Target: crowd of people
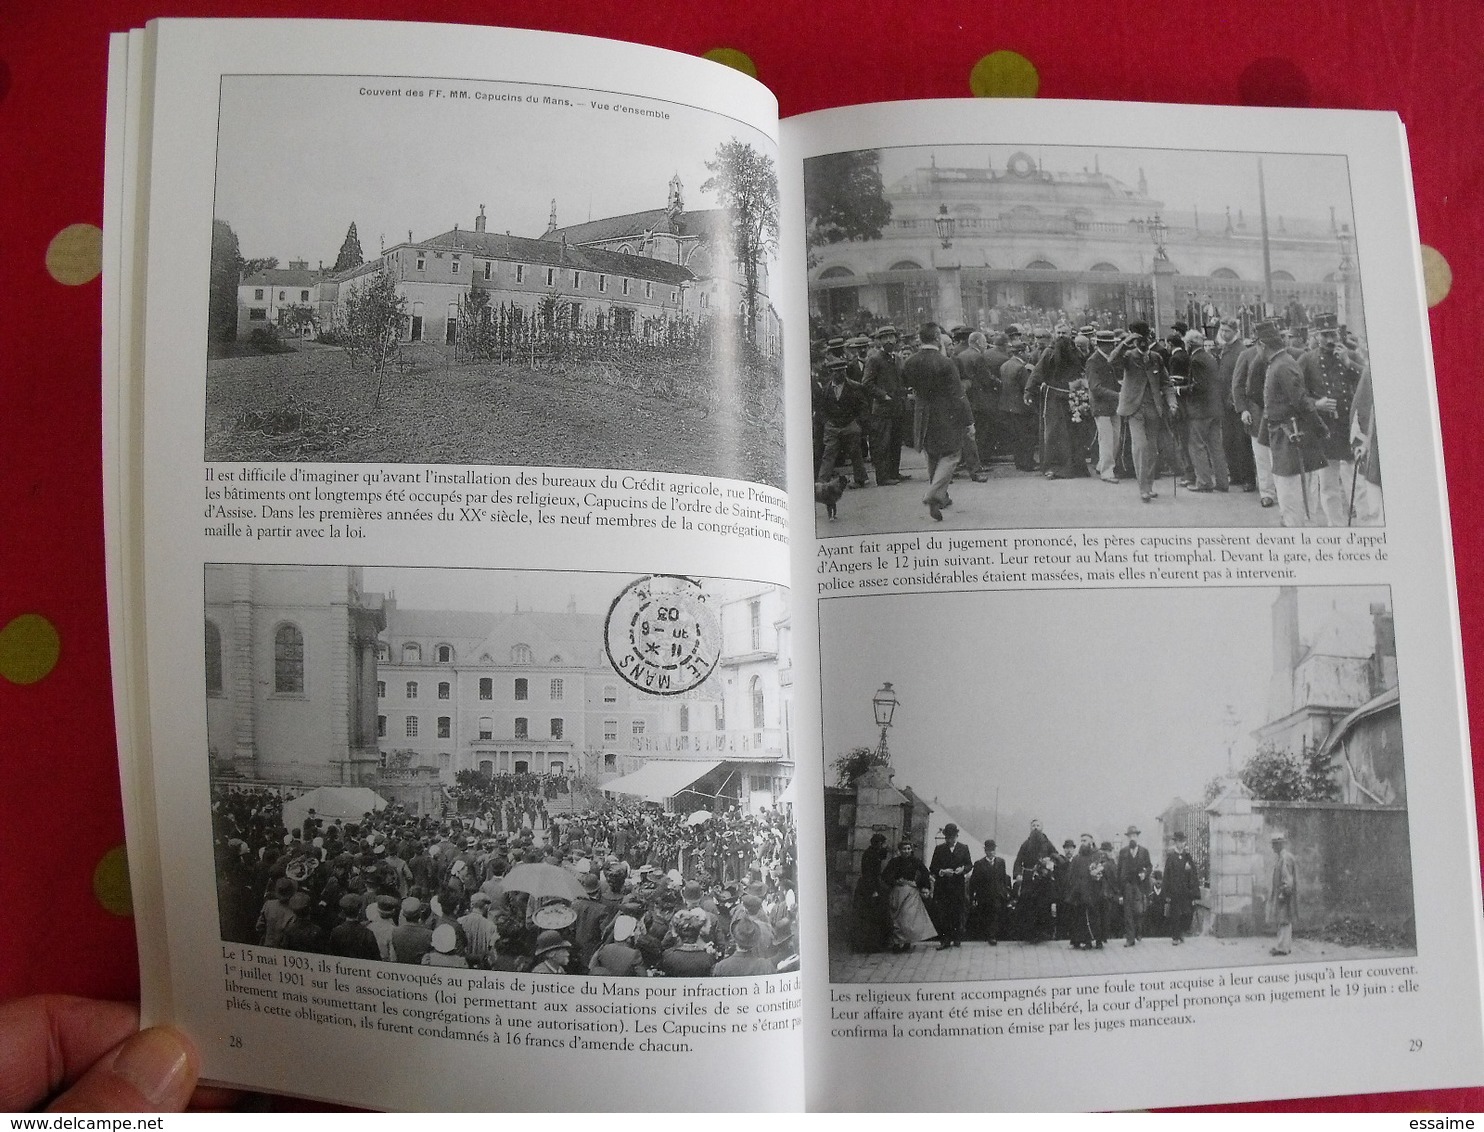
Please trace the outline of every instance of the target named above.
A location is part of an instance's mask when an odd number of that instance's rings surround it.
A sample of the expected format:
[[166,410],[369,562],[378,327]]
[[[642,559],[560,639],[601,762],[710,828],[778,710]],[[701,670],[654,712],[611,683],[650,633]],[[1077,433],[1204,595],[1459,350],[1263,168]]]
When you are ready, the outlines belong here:
[[1222,317],[1212,304],[1192,299],[1186,316],[1159,335],[1142,320],[1115,327],[1112,312],[1081,312],[1094,321],[1011,322],[999,330],[925,323],[905,340],[893,325],[877,325],[871,333],[816,339],[812,346],[815,483],[866,489],[868,460],[880,488],[912,478],[901,470],[901,452],[907,445],[926,454],[929,481],[922,501],[936,522],[951,503],[948,486],[958,476],[985,483],[992,460],[1011,462],[1018,471],[1055,480],[1095,476],[1110,484],[1135,479],[1144,504],[1159,498],[1158,479],[1168,474],[1190,493],[1249,491],[1261,508],[1278,507],[1285,527],[1375,525],[1382,521],[1382,498],[1368,354],[1334,315],[1291,304],[1286,319],[1255,318],[1260,306]]
[[966,938],[995,945],[1012,939],[1031,945],[1063,940],[1074,949],[1098,950],[1121,935],[1129,948],[1150,937],[1168,937],[1178,947],[1191,931],[1194,910],[1202,891],[1201,873],[1183,832],[1176,832],[1159,868],[1138,840],[1141,831],[1130,825],[1126,844],[1115,851],[1111,841],[1096,843],[1090,834],[1064,841],[1059,852],[1036,820],[1009,867],[992,840],[984,842],[984,855],[975,862],[953,823],[943,826],[943,837],[926,864],[910,839],[901,840],[893,855],[884,834],[875,834],[862,856],[861,871],[853,896],[853,947],[857,952],[910,951],[916,943],[937,939],[939,950],[959,947]]
[[327,820],[311,811],[292,827],[284,823],[285,799],[277,790],[220,784],[213,787],[212,805],[221,933],[225,941],[351,958],[433,966],[613,976],[718,977],[772,973],[797,967],[796,837],[791,815],[773,810],[760,815],[726,811],[707,817],[668,814],[653,806],[611,805],[530,822],[528,809],[512,829],[500,829],[505,803],[543,792],[543,783],[491,783],[486,809],[453,817],[413,816],[397,803],[351,820]]

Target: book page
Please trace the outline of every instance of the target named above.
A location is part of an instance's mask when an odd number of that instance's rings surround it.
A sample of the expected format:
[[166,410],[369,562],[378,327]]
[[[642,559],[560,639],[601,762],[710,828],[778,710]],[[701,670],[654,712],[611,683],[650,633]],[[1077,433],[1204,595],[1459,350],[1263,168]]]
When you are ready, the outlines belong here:
[[726,1108],[802,1107],[789,569],[780,354],[792,285],[777,273],[777,104],[752,80],[701,60],[601,40],[490,29],[329,22],[167,21],[150,25],[145,83],[143,220],[123,219],[113,291],[143,357],[124,356],[109,494],[123,745],[135,890],[156,896],[140,914],[146,1021],[180,1024],[201,1044],[206,1078],[247,1087],[391,1109],[613,1109],[685,1106],[689,1092],[656,1095],[653,1077],[685,1078]]
[[[1391,114],[995,101],[865,106],[790,119],[784,130],[789,274],[807,280],[811,344],[790,340],[791,397],[796,524],[812,482],[816,540],[795,558],[801,699],[800,734],[820,735],[825,775],[804,784],[804,876],[824,879],[828,919],[804,924],[805,962],[830,968],[806,993],[811,1108],[1112,1109],[1461,1085],[1481,1079],[1477,850],[1446,502],[1405,142]],[[800,421],[813,410],[812,468]]]

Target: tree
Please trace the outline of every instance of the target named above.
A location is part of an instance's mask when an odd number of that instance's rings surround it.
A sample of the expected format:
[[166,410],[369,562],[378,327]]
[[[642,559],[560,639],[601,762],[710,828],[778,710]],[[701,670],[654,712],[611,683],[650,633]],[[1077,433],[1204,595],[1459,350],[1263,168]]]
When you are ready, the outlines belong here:
[[276,257],[261,257],[263,258],[244,259],[240,260],[240,271],[243,279],[263,271],[278,269],[279,262]]
[[399,354],[406,301],[397,291],[397,283],[386,270],[377,270],[358,286],[348,286],[344,302],[345,313],[341,343],[354,367],[365,365],[377,382],[372,409],[378,408],[387,368]]
[[364,259],[355,222],[351,221],[334,265],[333,271],[337,273],[363,265]]
[[811,158],[804,164],[804,192],[806,215],[806,245],[811,265],[815,262],[814,249],[824,245],[850,240],[878,239],[892,215],[892,207],[885,197],[876,150],[855,150]]
[[748,340],[755,343],[760,268],[764,260],[776,247],[779,230],[778,207],[778,180],[772,159],[758,152],[752,145],[734,139],[719,146],[713,159],[704,165],[712,175],[701,186],[702,192],[715,191],[719,206],[728,214],[733,255],[743,268],[745,289],[744,304],[744,326]]
[[208,331],[211,341],[230,342],[236,339],[238,290],[241,277],[242,260],[238,238],[228,222],[220,219],[213,219],[209,283]]
[[836,773],[838,786],[847,788],[853,786],[858,778],[872,768],[879,765],[889,765],[889,758],[883,756],[878,748],[862,747],[854,747],[834,760],[833,767]]

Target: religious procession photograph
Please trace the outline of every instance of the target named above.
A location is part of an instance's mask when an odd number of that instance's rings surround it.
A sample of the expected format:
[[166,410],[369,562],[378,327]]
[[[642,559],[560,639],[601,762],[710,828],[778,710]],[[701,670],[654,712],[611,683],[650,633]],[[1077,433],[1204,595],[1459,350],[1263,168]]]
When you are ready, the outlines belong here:
[[[828,599],[820,603],[828,932],[831,982],[957,982],[1329,962],[1416,955],[1417,947],[1401,707],[1389,587],[1310,587],[1214,589],[1001,591]],[[1197,624],[1200,633],[1161,630]],[[1047,631],[1051,620],[1075,632]]]
[[205,569],[205,717],[220,932],[225,943],[400,964],[613,977],[722,977],[767,974],[798,969],[797,841],[794,821],[790,615],[786,588],[740,580],[579,572],[282,565],[210,564]]
[[771,287],[778,251],[778,174],[773,141],[737,121],[691,107],[570,88],[465,80],[241,75],[222,79],[206,343],[206,460],[431,463],[603,468],[697,474],[784,486],[781,324]]
[[896,147],[822,155],[805,161],[816,518],[819,538],[947,528],[1222,526],[1228,527],[1375,526],[1383,524],[1381,477],[1348,162],[1343,156],[1027,144]]

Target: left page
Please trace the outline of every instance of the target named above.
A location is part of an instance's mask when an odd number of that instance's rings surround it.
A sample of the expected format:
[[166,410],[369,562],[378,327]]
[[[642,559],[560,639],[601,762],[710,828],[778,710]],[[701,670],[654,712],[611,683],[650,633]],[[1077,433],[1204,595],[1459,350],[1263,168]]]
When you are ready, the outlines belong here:
[[210,1080],[386,1109],[654,1109],[654,1077],[683,1075],[722,1108],[803,1107],[791,724],[789,557],[784,485],[781,348],[791,284],[777,277],[777,103],[754,81],[699,59],[599,40],[501,29],[307,21],[161,21],[118,48],[110,157],[109,560],[121,739],[147,1021],[180,1024],[200,1043]]

